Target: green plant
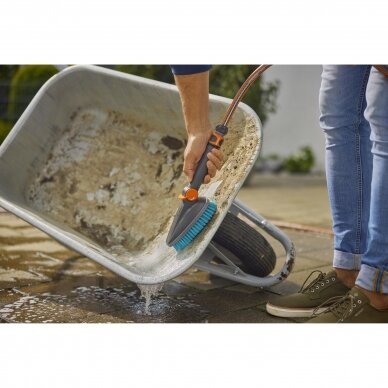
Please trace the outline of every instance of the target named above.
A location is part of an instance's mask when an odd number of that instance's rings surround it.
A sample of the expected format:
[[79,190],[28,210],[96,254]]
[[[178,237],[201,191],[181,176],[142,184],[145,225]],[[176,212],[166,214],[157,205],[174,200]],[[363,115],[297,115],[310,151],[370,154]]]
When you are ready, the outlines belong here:
[[13,122],[17,120],[26,108],[27,106],[43,84],[50,78],[58,72],[55,66],[51,65],[23,65],[18,68],[12,78],[9,99],[7,113],[8,119]]
[[[239,88],[245,80],[258,65],[214,65],[211,71],[210,84],[210,92],[214,94],[218,94],[232,99]],[[265,83],[262,76],[260,77],[244,97],[243,101],[253,109],[254,109],[264,124],[269,115],[267,114],[276,112],[276,101],[279,85],[278,81],[275,82]]]
[[281,158],[279,154],[276,153],[272,153],[270,154],[266,157],[263,159],[277,161],[281,160]]
[[6,119],[9,94],[11,80],[14,74],[18,70],[19,65],[0,65],[0,119]]
[[2,143],[7,136],[12,127],[12,124],[6,121],[2,120],[0,120],[0,144]]
[[315,163],[315,157],[312,148],[309,146],[304,146],[299,149],[299,151],[285,159],[284,163],[284,167],[286,171],[293,173],[306,173],[310,172],[313,167]]
[[[210,75],[210,93],[221,95],[227,97],[232,98],[245,80],[249,75],[257,66],[253,65],[214,65],[211,70]],[[243,101],[253,108],[259,116],[263,124],[268,117],[268,114],[276,111],[276,101],[279,84],[278,82],[265,83],[261,77],[256,82],[252,89],[248,92]],[[169,83],[174,83],[174,79],[169,66],[165,65],[116,65],[115,69],[121,71]]]

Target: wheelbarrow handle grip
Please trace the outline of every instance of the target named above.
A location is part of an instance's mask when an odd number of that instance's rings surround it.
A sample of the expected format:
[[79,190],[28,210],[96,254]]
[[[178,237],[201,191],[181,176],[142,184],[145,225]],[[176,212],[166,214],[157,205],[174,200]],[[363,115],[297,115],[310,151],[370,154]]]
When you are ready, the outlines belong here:
[[223,125],[217,125],[215,131],[213,131],[205,150],[199,162],[192,181],[188,187],[198,190],[202,184],[205,177],[208,173],[207,163],[208,159],[208,153],[212,151],[215,148],[220,148],[223,142],[224,138],[228,131],[227,127]]

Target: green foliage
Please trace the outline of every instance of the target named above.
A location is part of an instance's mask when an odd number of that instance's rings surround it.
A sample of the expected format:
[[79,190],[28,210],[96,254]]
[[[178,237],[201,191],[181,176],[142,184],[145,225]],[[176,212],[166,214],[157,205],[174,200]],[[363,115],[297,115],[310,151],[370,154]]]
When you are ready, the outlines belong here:
[[[210,72],[210,93],[221,95],[226,97],[233,98],[235,94],[244,81],[257,66],[253,65],[214,65]],[[276,108],[276,102],[278,87],[278,82],[265,83],[261,77],[246,95],[243,101],[253,108],[259,116],[263,123],[267,120],[269,113],[275,112]],[[174,79],[169,66],[163,65],[116,65],[114,69],[128,73],[169,83],[174,83]]]
[[11,85],[8,107],[8,119],[13,122],[18,119],[43,84],[50,78],[58,72],[55,66],[51,65],[23,65],[18,68],[12,78]]
[[277,161],[281,160],[281,158],[279,154],[275,153],[272,153],[268,155],[265,159],[270,160]]
[[3,120],[0,120],[0,144],[2,143],[7,136],[12,127],[12,124]]
[[0,119],[6,119],[9,94],[11,80],[19,65],[0,65]]
[[10,80],[14,74],[20,66],[18,65],[1,65],[0,68],[0,80]]
[[285,159],[284,163],[284,167],[286,171],[293,173],[306,173],[310,172],[313,167],[315,163],[315,159],[313,151],[310,146],[305,146],[300,148],[298,152],[292,155]]
[[[214,65],[211,71],[210,84],[210,92],[216,94],[231,98],[233,98],[238,89],[250,74],[256,69],[257,65]],[[249,91],[248,91],[243,100],[245,103],[255,110],[263,124],[267,119],[269,113],[274,113],[276,110],[276,101],[279,84],[278,82],[265,83],[261,76]]]

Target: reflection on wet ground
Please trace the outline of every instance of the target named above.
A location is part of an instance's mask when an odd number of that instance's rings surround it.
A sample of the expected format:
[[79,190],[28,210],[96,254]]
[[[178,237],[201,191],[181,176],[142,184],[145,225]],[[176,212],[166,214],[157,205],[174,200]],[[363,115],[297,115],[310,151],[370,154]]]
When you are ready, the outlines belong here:
[[288,280],[270,290],[265,291],[235,283],[231,281],[215,277],[196,269],[191,269],[179,277],[165,284],[162,291],[152,299],[149,309],[150,314],[146,314],[145,301],[136,285],[110,272],[98,264],[67,249],[39,231],[8,213],[0,213],[0,322],[31,323],[81,322],[110,323],[139,322],[143,323],[154,322],[291,322],[288,320],[271,317],[265,313],[265,303],[276,295],[292,292],[297,288],[300,281],[312,267],[324,270],[329,267],[331,258],[327,253],[331,245],[331,239],[327,236],[296,232],[290,232],[295,243],[301,247],[295,270]]
[[17,298],[14,292],[18,293],[17,290],[8,290],[7,297],[16,300],[3,306],[0,310],[0,315],[6,322],[37,322],[46,323],[51,322],[55,323],[62,322],[156,322],[175,322],[177,318],[182,322],[201,321],[206,317],[208,312],[201,309],[199,305],[192,302],[189,298],[183,297],[172,298],[167,295],[161,295],[151,302],[148,315],[145,311],[145,300],[141,298],[139,290],[131,290],[127,291],[123,288],[101,288],[96,286],[78,287],[67,295],[53,294],[46,292],[37,295],[21,294]]

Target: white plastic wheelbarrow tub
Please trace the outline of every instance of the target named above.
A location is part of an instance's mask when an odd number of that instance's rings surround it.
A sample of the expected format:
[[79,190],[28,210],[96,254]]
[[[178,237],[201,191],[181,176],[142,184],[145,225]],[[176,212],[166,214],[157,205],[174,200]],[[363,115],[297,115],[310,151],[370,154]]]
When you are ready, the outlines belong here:
[[[179,253],[165,244],[166,236],[179,203],[177,196],[186,181],[180,172],[186,135],[178,91],[175,86],[94,66],[73,66],[54,76],[41,88],[0,148],[0,206],[45,232],[64,245],[92,259],[128,280],[141,284],[162,283],[183,273],[199,259],[212,239],[259,154],[261,141],[261,123],[255,112],[245,104],[240,104],[231,123],[224,149],[226,157],[224,166],[210,185],[202,186],[201,195],[207,196],[217,203],[219,209],[213,220],[191,246]],[[219,123],[231,100],[213,94],[210,98],[210,117],[212,125]],[[65,161],[67,154],[73,154],[73,161]],[[114,191],[122,184],[120,196]],[[81,177],[82,182],[77,181],[74,170]],[[116,176],[114,185],[108,182]]]

